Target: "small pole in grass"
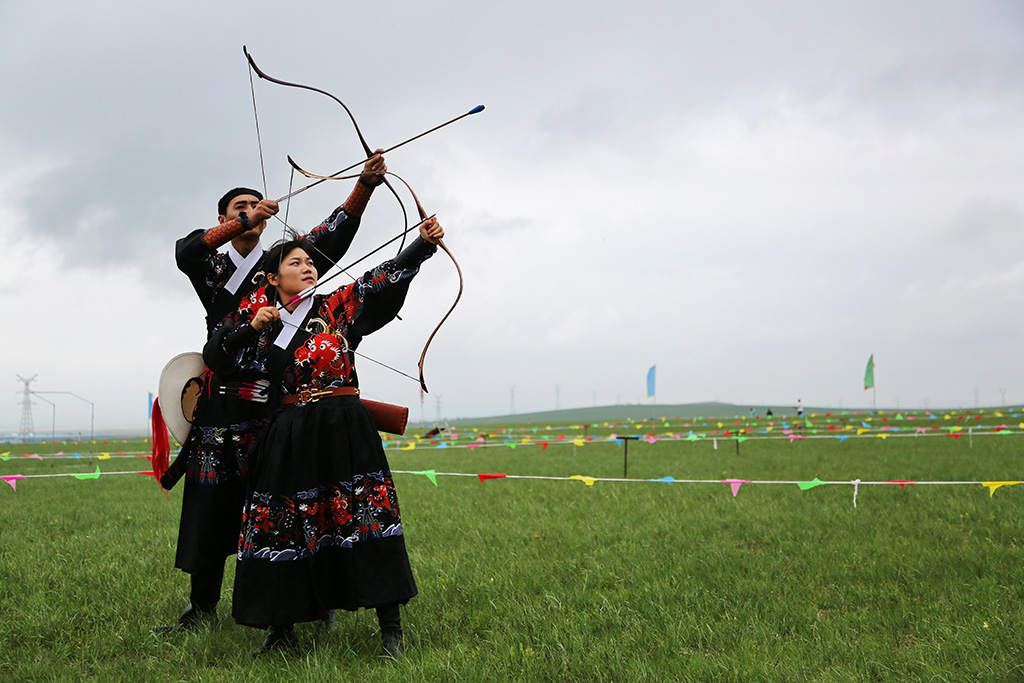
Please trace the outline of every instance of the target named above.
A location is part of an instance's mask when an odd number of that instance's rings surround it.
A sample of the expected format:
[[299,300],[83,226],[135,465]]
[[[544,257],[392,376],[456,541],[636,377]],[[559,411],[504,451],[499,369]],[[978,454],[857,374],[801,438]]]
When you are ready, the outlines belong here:
[[620,438],[622,438],[624,442],[624,469],[623,478],[628,478],[628,445],[631,440],[636,440],[640,438],[637,436],[624,436]]

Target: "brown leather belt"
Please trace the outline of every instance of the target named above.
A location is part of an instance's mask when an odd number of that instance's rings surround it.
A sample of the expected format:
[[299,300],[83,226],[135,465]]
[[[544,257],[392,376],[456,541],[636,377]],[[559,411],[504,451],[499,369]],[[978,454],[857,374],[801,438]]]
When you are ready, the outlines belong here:
[[307,389],[295,394],[286,395],[282,400],[282,404],[305,403],[312,403],[324,398],[333,396],[352,395],[358,396],[360,392],[359,388],[353,387],[339,387],[335,388],[318,390]]

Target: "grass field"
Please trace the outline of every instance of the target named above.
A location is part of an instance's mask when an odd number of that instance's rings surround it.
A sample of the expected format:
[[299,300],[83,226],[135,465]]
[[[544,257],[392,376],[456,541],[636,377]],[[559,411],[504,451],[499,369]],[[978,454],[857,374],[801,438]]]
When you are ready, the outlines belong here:
[[[299,653],[252,659],[263,633],[233,624],[230,617],[230,561],[218,623],[183,637],[157,637],[151,627],[172,622],[187,602],[187,577],[172,567],[181,489],[163,495],[152,478],[138,475],[22,479],[16,491],[0,482],[0,680],[7,681],[614,681],[1024,681],[1024,528],[1024,486],[1005,486],[991,493],[981,485],[860,486],[856,509],[851,486],[744,485],[735,499],[728,484],[660,483],[648,479],[791,481],[828,480],[1006,481],[1024,476],[1019,435],[991,435],[1000,418],[985,416],[973,438],[942,438],[954,421],[939,416],[913,424],[931,430],[920,438],[750,438],[737,450],[717,424],[590,426],[585,447],[570,445],[582,430],[500,427],[507,432],[463,432],[462,444],[475,438],[517,447],[388,449],[394,470],[622,478],[623,446],[600,440],[610,433],[702,433],[699,441],[671,438],[629,444],[629,482],[513,479],[438,476],[436,488],[424,475],[396,474],[411,560],[421,593],[402,612],[409,653],[401,663],[382,663],[373,613],[342,613],[332,633],[301,624]],[[83,458],[13,458],[0,462],[0,475],[149,469],[144,458]],[[26,449],[45,455],[70,447],[47,444]],[[801,434],[827,436],[824,420]],[[550,441],[548,449],[522,443],[523,438]],[[138,451],[138,444],[119,444],[117,450]],[[765,432],[744,423],[750,437]],[[717,450],[708,432],[721,436]]]

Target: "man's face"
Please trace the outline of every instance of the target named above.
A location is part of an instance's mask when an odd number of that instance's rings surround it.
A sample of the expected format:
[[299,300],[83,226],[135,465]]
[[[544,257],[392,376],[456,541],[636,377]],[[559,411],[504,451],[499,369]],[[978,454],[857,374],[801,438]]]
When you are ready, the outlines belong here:
[[[218,217],[220,223],[232,221],[238,218],[241,213],[246,213],[247,217],[251,217],[253,211],[260,201],[256,196],[248,194],[243,194],[233,198],[229,203],[225,214]],[[266,227],[266,221],[264,220],[257,223],[250,223],[250,229],[245,234],[254,234],[259,236]]]

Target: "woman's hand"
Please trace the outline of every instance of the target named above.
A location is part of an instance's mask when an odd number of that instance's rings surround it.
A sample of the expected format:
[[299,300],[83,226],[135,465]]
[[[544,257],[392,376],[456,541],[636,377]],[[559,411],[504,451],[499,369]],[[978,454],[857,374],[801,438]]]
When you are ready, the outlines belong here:
[[419,231],[421,238],[433,244],[437,244],[439,240],[443,238],[445,233],[441,225],[437,222],[436,218],[432,218],[420,224]]
[[267,306],[259,309],[250,324],[257,331],[262,331],[275,321],[280,319],[280,311],[274,306]]

